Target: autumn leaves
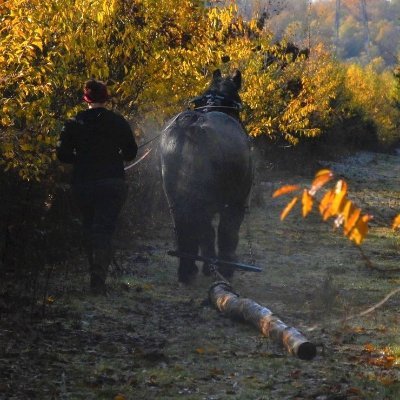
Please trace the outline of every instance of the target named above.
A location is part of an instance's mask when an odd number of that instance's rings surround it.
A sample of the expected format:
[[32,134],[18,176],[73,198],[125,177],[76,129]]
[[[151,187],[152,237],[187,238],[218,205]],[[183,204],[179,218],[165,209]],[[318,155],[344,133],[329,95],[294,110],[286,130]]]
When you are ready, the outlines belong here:
[[[274,198],[287,194],[297,192],[298,194],[290,200],[281,213],[280,218],[283,221],[300,200],[302,207],[302,214],[305,219],[312,210],[315,201],[318,203],[318,210],[324,222],[333,217],[333,222],[335,229],[343,227],[343,234],[357,245],[362,243],[368,232],[368,223],[374,216],[363,213],[348,197],[348,184],[342,179],[338,180],[334,186],[325,192],[320,200],[316,196],[318,191],[334,178],[334,174],[329,169],[324,169],[317,172],[310,188],[303,188],[302,193],[300,185],[285,185],[275,191],[272,196]],[[394,230],[400,227],[400,213],[394,220],[392,226]]]

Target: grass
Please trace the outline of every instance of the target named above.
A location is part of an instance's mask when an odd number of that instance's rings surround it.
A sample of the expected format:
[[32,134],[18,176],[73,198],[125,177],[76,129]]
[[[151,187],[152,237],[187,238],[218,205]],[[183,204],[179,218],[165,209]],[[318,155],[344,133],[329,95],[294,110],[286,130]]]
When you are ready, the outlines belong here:
[[[47,310],[46,319],[33,326],[20,322],[2,321],[0,334],[1,361],[5,372],[0,376],[0,398],[15,399],[114,399],[119,393],[126,399],[180,399],[203,400],[232,399],[332,399],[336,398],[377,400],[396,399],[400,396],[400,373],[398,365],[388,368],[370,364],[372,355],[364,350],[367,343],[371,343],[379,349],[390,345],[398,358],[400,317],[398,313],[399,296],[393,297],[382,307],[365,317],[343,322],[344,317],[361,312],[380,300],[399,283],[398,274],[385,274],[367,267],[354,246],[314,215],[305,220],[294,213],[282,224],[278,216],[285,200],[271,200],[271,192],[283,182],[278,176],[270,179],[260,190],[262,201],[251,209],[242,227],[238,254],[241,261],[255,263],[263,268],[262,274],[238,272],[232,281],[235,291],[269,308],[284,322],[299,329],[318,346],[318,356],[311,362],[302,361],[287,355],[279,345],[260,335],[255,328],[220,316],[207,302],[207,293],[212,280],[199,274],[196,284],[189,286],[178,285],[176,277],[177,260],[166,255],[166,251],[174,247],[172,230],[168,214],[159,215],[160,223],[125,240],[117,255],[122,272],[109,279],[110,295],[106,298],[91,296],[87,292],[88,280],[82,256],[73,262],[67,278],[62,281],[53,278],[50,294],[56,299]],[[398,199],[399,189],[389,179],[397,179],[393,159],[377,155],[377,176],[373,175],[368,165],[357,165],[350,168],[359,177],[356,183],[361,188],[353,193],[356,198],[371,181],[371,187],[363,199],[371,209],[382,209],[389,198]],[[387,269],[395,266],[399,248],[399,239],[388,227],[373,226],[363,249],[375,265]],[[303,177],[290,177],[292,181],[307,180]]]

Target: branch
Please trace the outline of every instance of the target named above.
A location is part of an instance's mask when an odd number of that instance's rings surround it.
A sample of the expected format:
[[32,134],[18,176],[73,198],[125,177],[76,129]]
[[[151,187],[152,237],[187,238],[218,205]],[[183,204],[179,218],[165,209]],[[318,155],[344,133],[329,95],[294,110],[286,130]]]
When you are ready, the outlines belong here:
[[[400,287],[398,287],[392,291],[385,296],[382,300],[365,310],[359,313],[355,314],[354,314],[343,319],[339,319],[331,321],[328,325],[333,325],[342,323],[353,319],[367,315],[374,311],[378,308],[380,307],[388,301],[391,297],[400,292]],[[308,328],[308,331],[312,331],[321,327],[317,325],[313,325],[315,326]]]
[[355,246],[359,251],[363,260],[368,268],[375,270],[379,272],[387,273],[396,272],[400,272],[400,268],[391,268],[387,269],[381,268],[373,264],[371,260],[365,253],[361,247],[360,245],[355,245]]
[[388,301],[391,297],[399,292],[400,292],[400,287],[398,287],[385,296],[382,300],[369,308],[358,314],[350,316],[346,318],[345,317],[345,321],[358,317],[364,316],[372,312],[376,309],[378,308]]

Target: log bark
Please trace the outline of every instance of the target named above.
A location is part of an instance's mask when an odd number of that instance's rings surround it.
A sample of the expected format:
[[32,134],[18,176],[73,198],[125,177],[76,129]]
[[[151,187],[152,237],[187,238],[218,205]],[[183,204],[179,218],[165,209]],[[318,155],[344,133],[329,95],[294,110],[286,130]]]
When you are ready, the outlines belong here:
[[273,315],[272,311],[250,299],[240,297],[234,293],[230,285],[225,282],[215,282],[209,290],[209,297],[212,304],[222,313],[232,318],[243,320],[258,328],[262,334],[283,345],[289,353],[303,360],[312,360],[316,355],[316,346],[310,342],[298,331],[294,328],[290,327]]

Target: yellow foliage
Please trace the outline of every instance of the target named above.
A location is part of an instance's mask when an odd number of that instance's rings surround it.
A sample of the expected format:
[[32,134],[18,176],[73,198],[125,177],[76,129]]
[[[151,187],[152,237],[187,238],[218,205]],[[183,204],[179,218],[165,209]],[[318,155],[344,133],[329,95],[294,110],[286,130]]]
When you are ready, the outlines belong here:
[[393,229],[397,229],[400,228],[400,214],[398,214],[393,221],[392,227]]
[[361,215],[361,209],[349,206],[350,209],[347,215],[348,215],[347,219],[344,224],[344,233],[346,236],[350,234],[352,230],[355,226]]
[[[115,0],[55,0],[49,3],[37,1],[15,0],[0,4],[0,111],[0,129],[5,130],[2,140],[8,147],[1,146],[3,168],[20,170],[20,177],[37,179],[44,173],[53,159],[52,150],[62,122],[82,108],[81,99],[81,88],[84,81],[92,76],[109,82],[112,94],[118,95],[120,109],[133,118],[143,114],[161,121],[167,116],[181,108],[185,100],[202,90],[207,80],[204,71],[219,61],[217,52],[212,51],[220,46],[213,38],[213,29],[205,12],[196,2],[165,1],[145,0],[132,3]],[[217,13],[225,28],[236,9],[232,7]],[[29,132],[29,136],[19,143],[22,132]]]
[[313,205],[313,197],[306,188],[305,190],[304,188],[302,199],[302,213],[303,217],[305,217],[311,212]]
[[400,117],[400,113],[398,108],[394,106],[395,95],[394,91],[395,87],[395,79],[392,73],[388,71],[381,73],[376,72],[372,64],[365,67],[351,63],[346,70],[345,89],[350,93],[350,101],[349,106],[354,109],[361,109],[366,117],[375,124],[380,141],[384,144],[391,144],[398,136],[397,128]]
[[315,193],[333,178],[333,174],[330,170],[324,169],[325,170],[320,170],[316,175],[312,183],[311,187],[309,191],[311,195],[315,195]]
[[[372,215],[362,214],[361,209],[355,207],[353,203],[347,198],[348,186],[344,180],[338,180],[333,188],[327,190],[319,202],[319,211],[324,221],[335,216],[334,224],[336,228],[343,225],[343,234],[356,244],[360,245],[368,233],[368,222],[372,219]],[[303,188],[302,203],[302,214],[304,218],[311,212],[317,190],[334,177],[330,170],[320,170],[315,176],[310,189]],[[299,185],[285,185],[274,192],[272,197],[277,197],[284,194],[292,192],[299,189]],[[280,219],[284,220],[298,201],[298,197],[294,197],[285,207],[281,214]],[[393,228],[400,226],[400,215],[396,217],[393,224]]]
[[280,217],[281,221],[282,219],[283,221],[290,212],[293,208],[297,202],[298,201],[298,197],[294,197],[287,205],[283,211],[282,212]]
[[362,217],[358,219],[352,230],[349,233],[349,239],[353,241],[358,245],[360,245],[367,234],[368,232],[368,223],[372,218],[372,216],[368,215],[363,215]]
[[346,234],[351,230],[352,226],[351,222],[350,221],[351,217],[356,211],[356,209],[354,205],[351,201],[347,201],[343,209],[343,211],[341,215],[341,224],[345,223],[344,224],[344,233]]
[[273,193],[272,197],[275,198],[285,194],[290,193],[299,189],[301,187],[298,185],[285,185],[280,188]]
[[320,202],[319,207],[320,214],[321,214],[324,221],[325,221],[330,217],[332,216],[331,211],[331,205],[333,200],[335,196],[335,192],[332,188],[325,193],[325,194]]
[[332,216],[336,215],[341,214],[343,210],[346,203],[347,189],[347,183],[343,180],[339,180],[336,184],[334,194],[332,201],[330,213]]
[[[0,4],[0,72],[0,123],[5,132],[3,142],[11,144],[12,148],[2,149],[4,168],[21,170],[20,176],[38,179],[53,160],[52,149],[63,120],[72,116],[81,109],[81,89],[83,81],[92,76],[109,82],[110,91],[118,100],[117,107],[130,118],[144,118],[160,123],[183,108],[189,99],[203,91],[213,70],[218,67],[225,73],[235,68],[241,69],[245,78],[242,96],[246,106],[244,116],[250,135],[282,136],[290,142],[297,143],[301,137],[318,135],[321,131],[317,117],[329,114],[313,80],[312,74],[322,74],[320,53],[310,62],[300,58],[282,70],[274,66],[264,67],[265,52],[271,50],[283,61],[288,57],[272,45],[270,34],[258,30],[255,19],[245,24],[233,2],[226,7],[204,8],[202,2],[173,0],[143,0],[135,2],[125,2],[118,0],[55,0],[47,4],[36,0],[15,0]],[[286,85],[294,78],[304,87],[298,96],[290,95]],[[29,132],[29,136],[20,142],[20,132]],[[222,63],[222,56],[228,56],[231,61]]]
[[[84,80],[93,76],[108,82],[111,93],[115,98],[114,105],[130,119],[150,120],[161,125],[167,118],[186,107],[189,99],[196,96],[204,90],[214,69],[219,67],[224,74],[238,67],[244,75],[244,85],[241,96],[244,104],[243,119],[250,136],[266,135],[274,139],[281,138],[294,145],[305,138],[318,136],[345,112],[334,103],[345,89],[352,94],[353,108],[361,105],[370,112],[385,134],[389,135],[395,127],[390,104],[385,102],[393,91],[389,74],[378,79],[373,70],[361,69],[351,66],[345,71],[320,44],[314,47],[308,60],[301,57],[292,62],[282,49],[272,43],[271,34],[257,29],[257,20],[243,21],[234,2],[225,7],[204,8],[203,3],[198,1],[164,0],[142,0],[133,2],[118,0],[54,0],[48,3],[37,0],[14,0],[0,3],[0,127],[2,133],[0,162],[4,168],[17,170],[24,179],[39,179],[53,161],[53,148],[63,120],[72,116],[83,107],[81,100],[81,88]],[[328,175],[316,179],[310,191],[311,195],[330,180]],[[265,65],[266,53],[272,53],[280,62]],[[379,108],[375,110],[371,108],[378,95]]]
[[[274,139],[281,136],[289,143],[296,144],[303,138],[319,136],[323,128],[331,124],[333,116],[332,100],[335,98],[343,80],[341,70],[321,45],[313,49],[309,59],[299,58],[295,61],[288,64],[284,70],[273,64],[266,68],[263,66],[264,58],[264,52],[248,53],[246,57],[247,62],[245,75],[246,79],[246,86],[242,96],[245,104],[245,122],[251,136],[267,135]],[[277,48],[271,45],[269,35],[259,38],[260,45],[263,50],[276,54],[282,59],[288,58],[282,53],[277,53]]]

